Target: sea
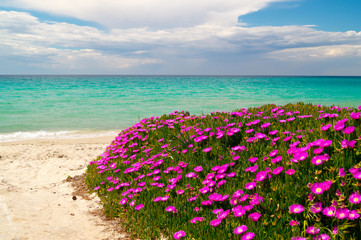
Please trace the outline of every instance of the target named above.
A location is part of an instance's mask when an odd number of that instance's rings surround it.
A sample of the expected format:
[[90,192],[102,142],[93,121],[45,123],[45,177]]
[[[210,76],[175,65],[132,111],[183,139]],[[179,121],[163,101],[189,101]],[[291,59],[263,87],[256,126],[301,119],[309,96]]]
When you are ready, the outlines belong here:
[[361,77],[330,77],[308,76],[140,76],[100,76],[96,75],[73,76],[52,76],[48,75],[36,76],[0,76],[0,142],[6,142],[20,140],[50,138],[71,138],[92,137],[114,135],[140,121],[141,119],[170,113],[176,110],[181,111],[187,111],[191,114],[202,115],[215,111],[231,111],[242,108],[254,107],[271,103],[279,105],[301,102],[317,104],[355,107],[361,105]]

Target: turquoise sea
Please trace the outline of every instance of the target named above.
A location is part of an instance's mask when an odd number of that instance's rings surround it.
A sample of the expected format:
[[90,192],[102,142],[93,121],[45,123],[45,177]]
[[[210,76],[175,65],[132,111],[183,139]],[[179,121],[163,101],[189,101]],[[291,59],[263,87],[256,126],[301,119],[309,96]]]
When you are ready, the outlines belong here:
[[232,76],[0,76],[0,141],[7,141],[34,138],[71,137],[89,135],[115,134],[146,117],[157,116],[170,113],[175,110],[188,111],[192,114],[207,114],[213,111],[228,111],[271,103],[282,105],[288,103],[302,102],[318,104],[356,107],[361,105],[361,77],[314,77]]

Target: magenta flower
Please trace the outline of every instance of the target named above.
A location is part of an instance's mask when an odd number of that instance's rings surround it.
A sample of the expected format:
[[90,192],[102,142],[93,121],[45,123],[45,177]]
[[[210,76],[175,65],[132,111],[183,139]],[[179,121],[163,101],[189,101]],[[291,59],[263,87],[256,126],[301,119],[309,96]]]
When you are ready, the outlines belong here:
[[274,131],[270,131],[269,134],[270,135],[274,135],[278,133],[278,130],[272,130]]
[[335,213],[335,217],[339,219],[343,219],[347,218],[349,214],[349,210],[345,208],[341,208],[337,209]]
[[120,200],[120,204],[123,205],[127,203],[127,198],[124,198]]
[[180,189],[175,192],[180,195],[184,193],[184,190]]
[[94,188],[95,191],[101,188],[99,187],[101,186],[98,186]]
[[210,152],[212,148],[210,147],[203,149],[203,152]]
[[296,213],[296,214],[300,213],[304,211],[304,207],[302,205],[298,204],[294,204],[289,207],[289,211],[292,213]]
[[252,163],[254,163],[259,159],[256,157],[251,157],[253,158],[249,158],[248,161]]
[[277,154],[277,150],[273,150],[275,151],[270,152],[269,156],[272,157],[276,156]]
[[348,219],[350,220],[354,220],[359,218],[360,216],[360,214],[358,214],[357,210],[351,210],[348,215]]
[[258,220],[261,216],[261,214],[257,212],[255,212],[250,214],[249,213],[248,218],[254,221],[258,221]]
[[318,155],[314,156],[311,160],[311,163],[315,165],[319,165],[323,163],[323,159],[324,159],[322,155]]
[[332,217],[334,216],[336,210],[335,207],[331,206],[329,207],[327,207],[323,209],[322,213],[327,216]]
[[272,171],[273,176],[274,175],[277,175],[283,171],[283,167],[281,166],[276,168]]
[[354,192],[354,193],[350,195],[349,200],[349,202],[353,204],[357,204],[361,202],[361,196],[358,192]]
[[335,132],[336,131],[342,131],[340,130],[344,129],[345,125],[342,123],[340,124],[338,124],[334,125]]
[[332,125],[331,124],[327,124],[327,125],[321,127],[322,132],[323,131],[327,131]]
[[356,143],[356,141],[354,140],[349,141],[345,139],[341,141],[341,147],[344,148],[350,148],[350,149],[354,148],[354,147]]
[[256,235],[252,232],[246,232],[241,238],[241,240],[249,240],[254,238],[255,236]]
[[291,240],[308,240],[306,238],[298,236],[294,237],[292,237]]
[[293,169],[288,169],[285,173],[288,175],[293,175],[295,172],[295,170]]
[[320,229],[313,226],[308,227],[305,231],[307,233],[313,235],[318,234],[320,231]]
[[142,204],[140,204],[136,206],[135,209],[136,210],[138,211],[143,208],[144,205]]
[[260,181],[259,182],[264,180],[267,176],[267,172],[265,171],[261,171],[257,173],[256,176],[256,181]]
[[319,195],[323,193],[324,191],[324,190],[321,183],[314,183],[313,185],[312,183],[311,190],[311,191],[315,194]]
[[204,221],[205,218],[203,217],[196,217],[190,220],[190,222],[194,224],[195,223],[198,221],[200,222]]
[[330,240],[331,239],[329,235],[325,234],[322,234],[318,235],[318,236],[313,239],[315,240]]
[[351,118],[354,119],[359,119],[361,115],[361,112],[352,112],[350,115]]
[[201,172],[203,170],[202,166],[198,166],[194,168],[194,171],[197,172]]
[[245,189],[250,190],[254,188],[255,186],[256,188],[256,182],[250,182],[245,185]]
[[344,134],[352,134],[350,133],[354,132],[355,128],[354,126],[348,126],[350,127],[346,127],[343,131]]
[[246,225],[242,225],[237,227],[234,229],[234,234],[240,234],[244,233],[247,229],[247,226]]
[[179,231],[177,232],[172,236],[176,239],[180,239],[182,237],[186,236],[185,232],[183,231]]
[[165,211],[169,212],[173,212],[176,213],[177,211],[177,209],[173,206],[169,206],[165,208]]
[[207,193],[210,189],[209,188],[209,187],[206,186],[198,190],[203,194]]
[[227,210],[225,211],[224,211],[218,215],[217,214],[217,218],[222,220],[223,219],[227,217],[229,215],[230,211],[231,210]]
[[344,168],[340,168],[339,171],[339,177],[344,177],[346,175],[345,170]]
[[318,213],[322,211],[322,202],[317,202],[319,203],[315,203],[310,207],[310,211],[314,213]]
[[218,226],[222,221],[222,219],[215,219],[210,221],[210,225],[214,227]]
[[300,225],[299,224],[299,222],[295,220],[291,220],[289,223],[289,225],[294,226]]

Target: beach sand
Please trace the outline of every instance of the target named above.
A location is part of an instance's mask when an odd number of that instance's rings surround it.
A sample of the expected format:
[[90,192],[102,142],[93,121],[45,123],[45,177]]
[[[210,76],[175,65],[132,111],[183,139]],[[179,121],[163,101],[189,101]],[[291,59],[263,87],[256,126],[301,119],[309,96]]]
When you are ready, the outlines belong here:
[[99,200],[93,193],[90,198],[75,191],[71,179],[79,181],[80,177],[72,177],[83,174],[88,163],[102,153],[114,138],[113,136],[88,139],[52,139],[32,140],[17,142],[0,143],[0,240],[7,239],[124,239],[130,239],[128,235],[120,229],[116,229],[99,214],[101,207]]

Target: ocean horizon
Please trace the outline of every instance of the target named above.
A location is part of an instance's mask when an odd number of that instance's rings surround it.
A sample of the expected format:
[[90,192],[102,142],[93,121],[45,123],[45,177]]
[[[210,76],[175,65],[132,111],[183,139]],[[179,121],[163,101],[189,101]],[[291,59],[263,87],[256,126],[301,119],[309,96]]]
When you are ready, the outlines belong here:
[[115,135],[123,129],[130,127],[141,119],[170,113],[174,111],[186,111],[196,115],[208,114],[214,111],[232,111],[242,108],[255,107],[272,103],[278,105],[300,102],[343,107],[356,107],[361,105],[361,77],[355,76],[247,76],[182,75],[0,75],[0,142],[41,138],[70,138]]

